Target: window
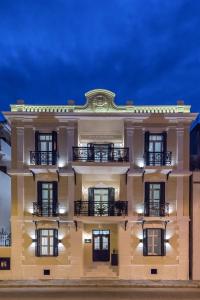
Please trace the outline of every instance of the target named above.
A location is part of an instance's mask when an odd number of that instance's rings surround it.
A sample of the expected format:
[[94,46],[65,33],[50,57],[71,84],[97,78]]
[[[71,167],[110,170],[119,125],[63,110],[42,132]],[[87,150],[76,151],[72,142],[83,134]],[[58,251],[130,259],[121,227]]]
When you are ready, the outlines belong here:
[[88,198],[89,202],[88,213],[90,216],[113,216],[114,214],[114,209],[115,193],[115,189],[113,188],[89,188],[88,191]]
[[57,132],[53,131],[52,133],[41,133],[37,131],[36,130],[35,137],[35,142],[36,160],[36,164],[41,165],[55,165],[57,161]]
[[145,185],[145,193],[144,212],[145,216],[165,216],[165,183],[161,182],[162,183],[152,183],[146,182]]
[[165,231],[164,229],[150,228],[143,230],[143,255],[146,256],[164,256],[165,254],[165,245],[164,241]]
[[39,181],[37,185],[38,191],[38,206],[39,214],[42,216],[56,216],[57,214],[57,210],[58,206],[57,201],[57,193],[58,195],[57,188],[57,183],[56,181],[52,182],[41,182]]
[[166,163],[166,152],[167,148],[166,143],[167,139],[166,132],[160,133],[152,133],[146,132],[145,135],[145,149],[146,165],[155,166],[165,165]]
[[58,230],[56,229],[40,229],[36,230],[37,243],[36,244],[36,256],[58,256]]

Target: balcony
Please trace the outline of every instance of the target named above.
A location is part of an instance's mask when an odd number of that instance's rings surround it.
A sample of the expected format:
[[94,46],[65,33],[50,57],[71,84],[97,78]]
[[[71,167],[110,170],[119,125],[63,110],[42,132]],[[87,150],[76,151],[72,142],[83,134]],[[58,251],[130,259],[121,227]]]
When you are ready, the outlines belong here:
[[9,233],[2,228],[0,232],[0,247],[10,247],[11,245],[11,233]]
[[31,165],[45,165],[43,166],[50,165],[56,165],[57,163],[57,156],[58,156],[56,151],[30,151],[30,161]]
[[102,147],[73,147],[73,161],[94,162],[128,162],[129,160],[129,148],[118,148],[114,147],[112,148],[104,147],[100,146]]
[[172,152],[168,151],[164,152],[145,152],[144,157],[145,161],[145,165],[148,166],[171,166],[172,160]]
[[40,217],[55,217],[59,216],[59,204],[57,203],[53,205],[45,204],[41,204],[43,205],[36,203],[38,202],[33,202],[33,215]]
[[73,147],[73,161],[72,166],[77,173],[82,174],[108,174],[106,173],[115,174],[125,174],[130,167],[129,158],[129,148],[105,147],[101,145],[100,147]]
[[144,212],[139,215],[141,215],[147,217],[162,217],[169,216],[169,203],[161,203],[161,204],[158,202],[149,202],[144,204]]
[[79,200],[74,202],[74,215],[77,216],[104,216],[127,216],[128,212],[128,202],[119,200],[120,201],[110,201],[112,202],[104,201],[83,201]]

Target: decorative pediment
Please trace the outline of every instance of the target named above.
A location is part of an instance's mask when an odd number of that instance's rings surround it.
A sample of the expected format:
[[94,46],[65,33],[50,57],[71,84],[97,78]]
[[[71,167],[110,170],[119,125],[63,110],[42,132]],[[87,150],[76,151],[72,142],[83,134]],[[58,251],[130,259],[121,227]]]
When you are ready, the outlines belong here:
[[106,112],[111,110],[116,109],[115,106],[114,102],[115,94],[112,92],[107,90],[101,89],[94,89],[96,90],[92,90],[86,93],[85,96],[87,100],[86,108],[84,109],[100,112]]

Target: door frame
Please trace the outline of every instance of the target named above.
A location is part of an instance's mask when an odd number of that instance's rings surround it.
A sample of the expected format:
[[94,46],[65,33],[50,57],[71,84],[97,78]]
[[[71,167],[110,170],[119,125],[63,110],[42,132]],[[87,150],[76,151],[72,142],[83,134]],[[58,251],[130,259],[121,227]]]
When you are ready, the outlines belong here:
[[[108,263],[110,260],[110,230],[108,229],[93,229],[92,232],[92,261],[95,262],[107,261]],[[95,250],[94,247],[94,242],[95,236],[99,236],[100,238],[100,250]],[[103,236],[109,237],[108,238],[108,249],[106,250],[104,250],[102,249],[103,243],[102,244]],[[99,231],[99,234],[94,234],[94,231]],[[96,254],[96,258],[94,251],[98,251],[100,252]],[[106,234],[102,233],[104,232],[109,232]],[[107,251],[107,253],[103,253],[103,251]]]

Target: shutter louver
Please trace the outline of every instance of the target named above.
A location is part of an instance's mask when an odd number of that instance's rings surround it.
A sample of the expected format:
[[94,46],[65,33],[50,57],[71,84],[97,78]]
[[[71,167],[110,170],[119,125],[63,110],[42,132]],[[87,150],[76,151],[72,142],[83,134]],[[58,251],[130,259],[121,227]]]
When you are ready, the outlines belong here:
[[53,254],[54,256],[58,256],[58,231],[59,230],[55,229],[53,231],[53,238],[54,242],[53,247]]
[[165,216],[165,183],[163,182],[161,183],[160,184],[160,216]]
[[144,205],[144,214],[145,216],[149,216],[149,195],[150,183],[146,182],[145,183],[145,190]]
[[88,215],[90,216],[94,216],[94,188],[89,188],[88,191]]
[[52,208],[53,216],[56,216],[58,212],[57,210],[58,206],[58,183],[57,181],[53,181],[53,199],[52,203],[53,207]]
[[165,256],[166,255],[166,251],[165,238],[165,230],[163,229],[161,229],[161,242],[160,240],[161,244],[161,256]]

